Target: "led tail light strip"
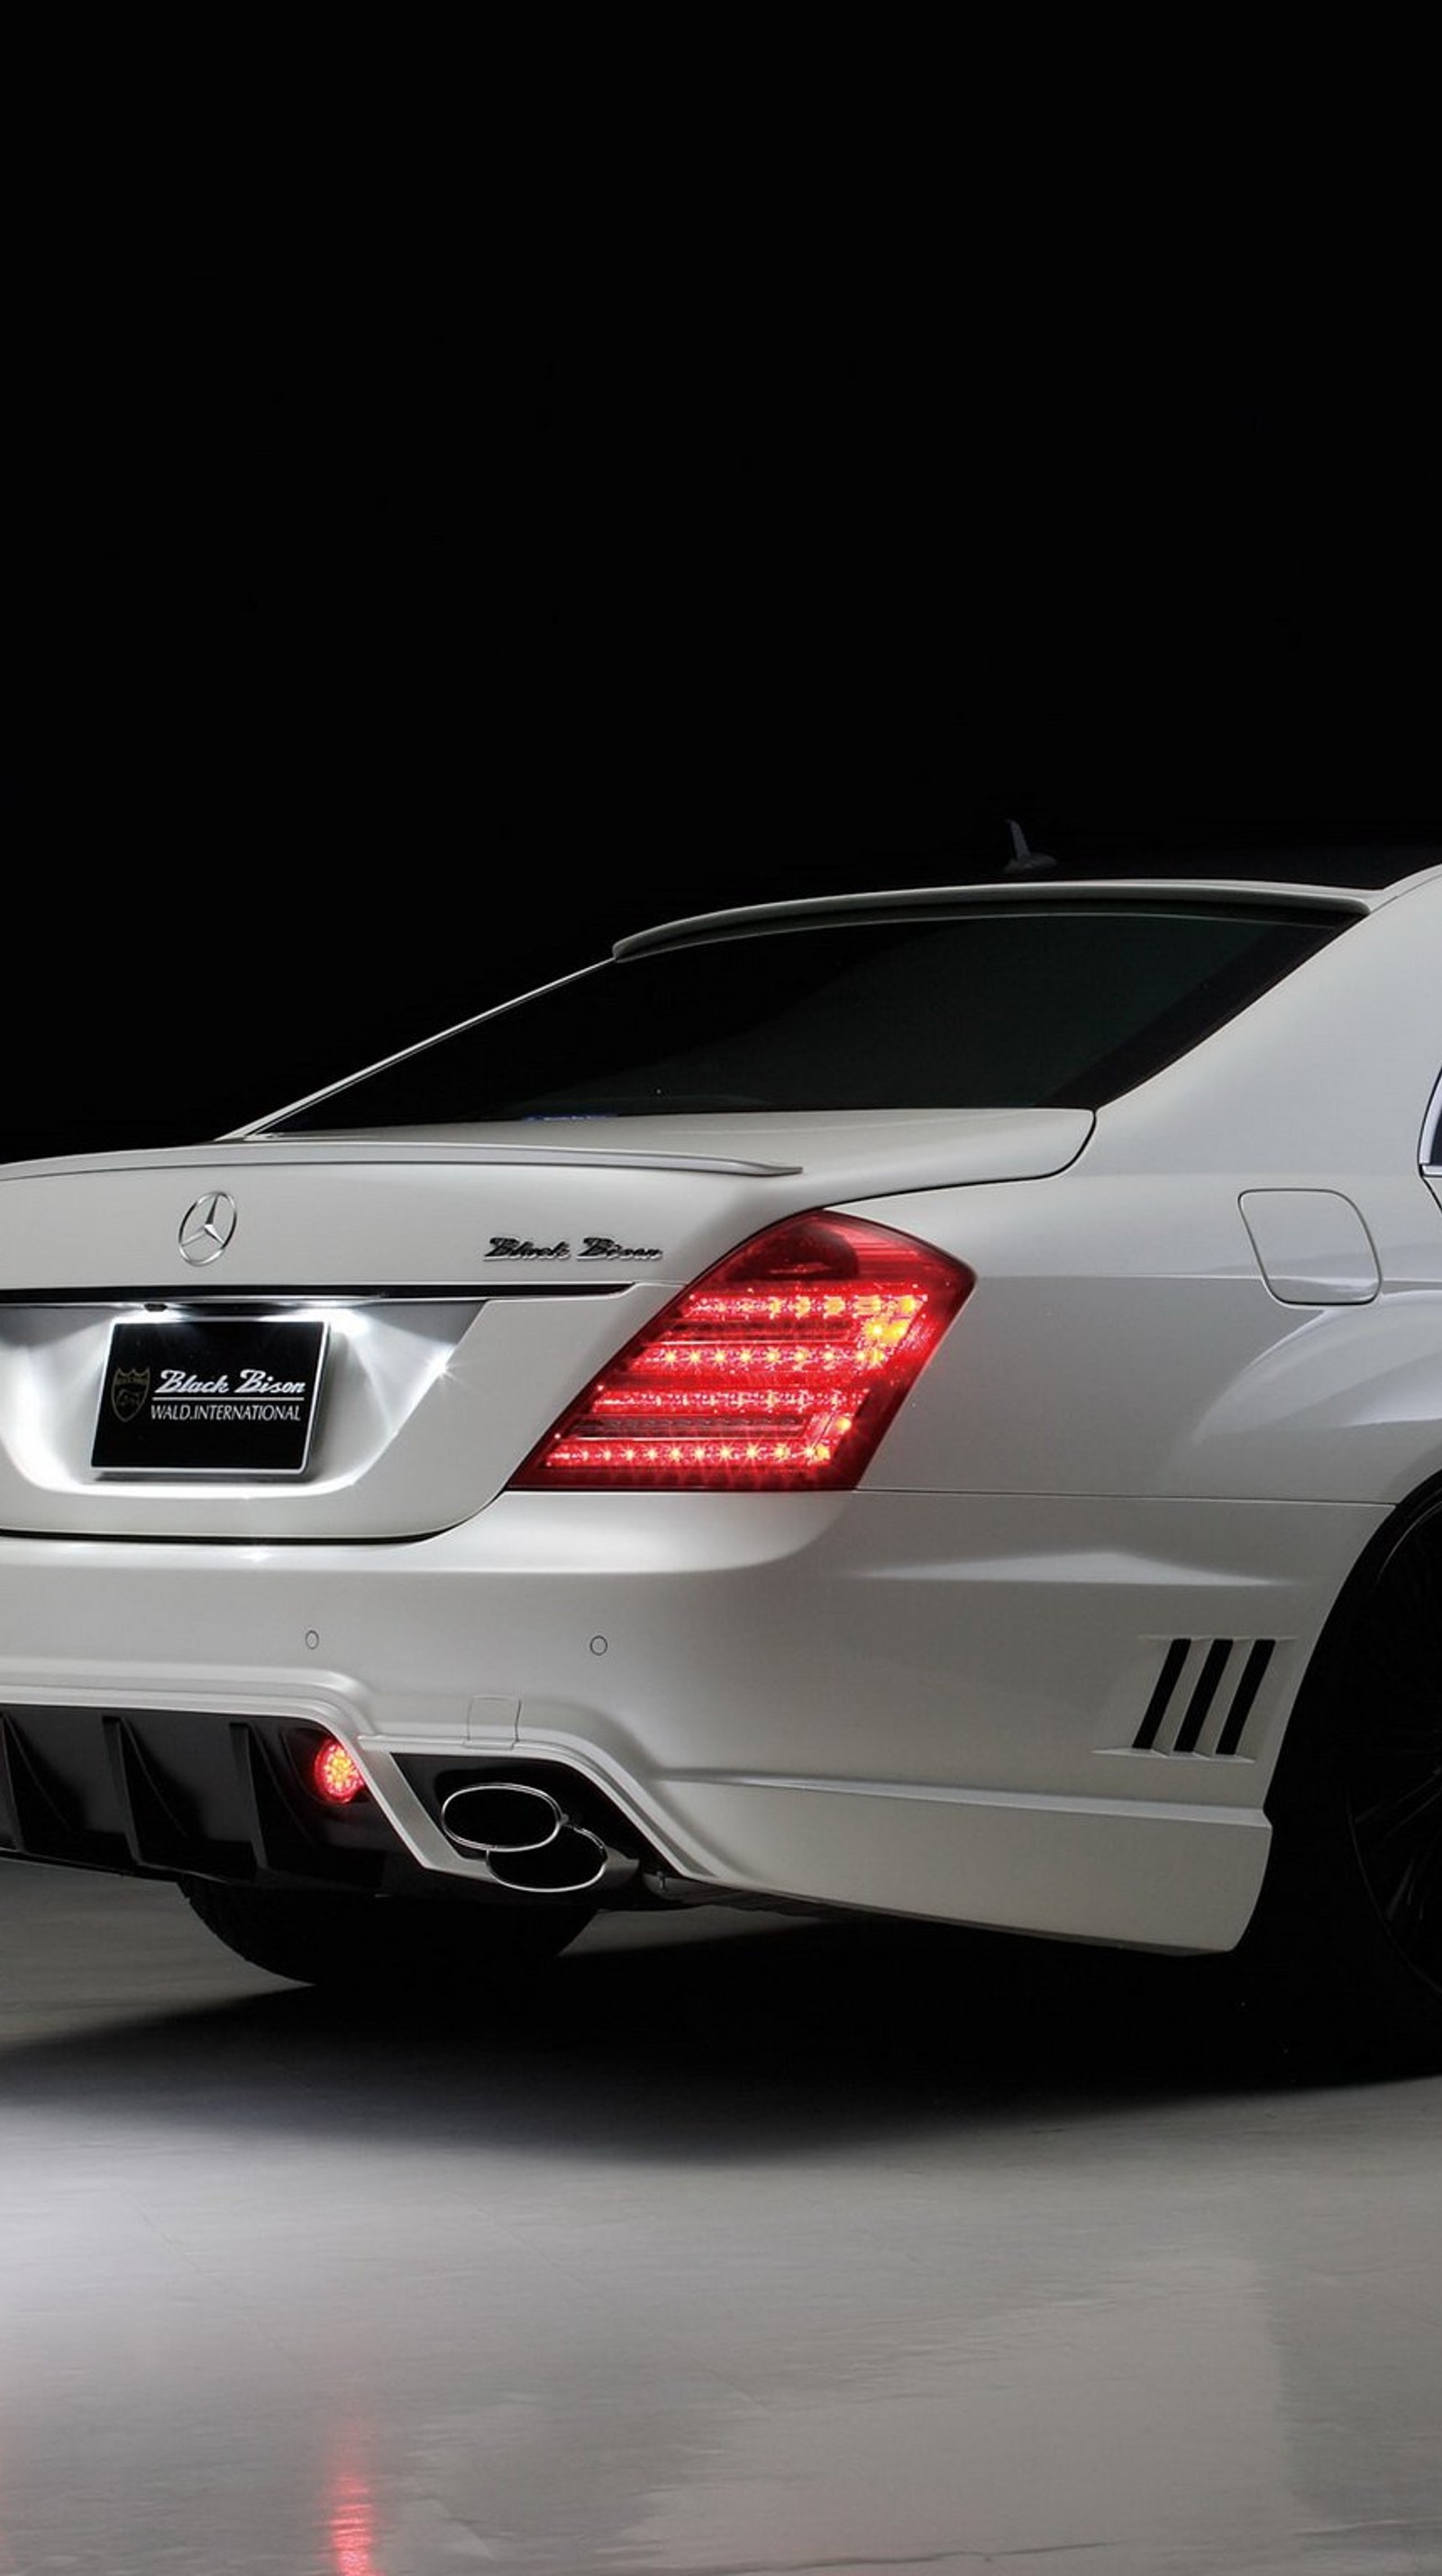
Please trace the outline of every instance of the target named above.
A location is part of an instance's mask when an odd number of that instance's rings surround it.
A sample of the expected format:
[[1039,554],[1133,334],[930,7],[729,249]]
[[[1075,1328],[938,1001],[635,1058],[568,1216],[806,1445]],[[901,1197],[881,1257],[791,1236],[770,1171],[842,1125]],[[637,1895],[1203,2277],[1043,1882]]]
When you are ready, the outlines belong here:
[[512,1480],[521,1489],[814,1490],[854,1486],[890,1420],[975,1281],[965,1266],[898,1232],[825,1212],[783,1223],[752,1239],[677,1298],[583,1391]]

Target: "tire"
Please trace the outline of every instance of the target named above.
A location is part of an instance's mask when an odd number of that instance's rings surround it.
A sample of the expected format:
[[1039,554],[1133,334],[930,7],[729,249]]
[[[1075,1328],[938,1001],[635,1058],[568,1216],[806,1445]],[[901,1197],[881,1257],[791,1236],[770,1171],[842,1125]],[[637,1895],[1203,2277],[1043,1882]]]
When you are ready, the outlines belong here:
[[1238,1955],[1332,2055],[1405,2069],[1442,2069],[1442,1497],[1435,1493],[1364,1558],[1298,1698],[1269,1804],[1274,1846],[1257,1914]]
[[182,1877],[179,1890],[199,1920],[235,1954],[268,1973],[300,1984],[343,1990],[358,2002],[404,1991],[410,2003],[482,1999],[487,1982],[520,1976],[551,1961],[578,1936],[597,1909],[588,1901],[504,1905],[460,1900],[404,1900],[269,1889]]

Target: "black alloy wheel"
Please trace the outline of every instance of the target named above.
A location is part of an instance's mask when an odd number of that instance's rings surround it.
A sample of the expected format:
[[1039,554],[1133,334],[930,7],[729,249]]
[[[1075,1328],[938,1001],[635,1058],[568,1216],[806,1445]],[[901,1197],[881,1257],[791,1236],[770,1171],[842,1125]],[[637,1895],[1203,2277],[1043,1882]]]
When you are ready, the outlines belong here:
[[1358,1566],[1316,1650],[1293,1711],[1267,1805],[1274,1840],[1261,1899],[1233,1962],[1246,2004],[1258,2006],[1286,2057],[1301,2047],[1310,2065],[1365,2073],[1442,2072],[1442,1491],[1435,1489],[1396,1517]]
[[1442,2017],[1442,1505],[1405,1531],[1384,1558],[1366,1592],[1348,1648],[1350,1719],[1340,1731],[1338,1758],[1342,1798],[1356,1868],[1383,1935]]

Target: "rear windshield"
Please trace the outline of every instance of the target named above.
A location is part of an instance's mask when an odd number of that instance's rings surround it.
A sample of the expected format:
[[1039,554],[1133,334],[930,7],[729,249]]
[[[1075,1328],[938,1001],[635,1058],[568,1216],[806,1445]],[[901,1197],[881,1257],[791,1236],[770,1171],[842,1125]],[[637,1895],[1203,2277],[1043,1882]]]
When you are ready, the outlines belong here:
[[756,929],[613,958],[447,1033],[268,1126],[267,1133],[305,1133],[579,1116],[650,1116],[715,1111],[1098,1106],[1165,1067],[1276,983],[1356,918],[1346,910],[1206,901],[1068,905],[1063,899],[926,916],[863,913],[787,928]]

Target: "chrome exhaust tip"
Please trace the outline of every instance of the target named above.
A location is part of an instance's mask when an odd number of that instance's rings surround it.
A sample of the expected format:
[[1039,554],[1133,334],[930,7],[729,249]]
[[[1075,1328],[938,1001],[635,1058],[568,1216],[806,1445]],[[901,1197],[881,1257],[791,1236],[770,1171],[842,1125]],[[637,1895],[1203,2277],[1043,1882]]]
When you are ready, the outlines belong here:
[[566,1821],[559,1805],[550,1793],[531,1784],[485,1780],[455,1788],[442,1800],[439,1813],[442,1828],[459,1848],[484,1856],[538,1851],[556,1840]]
[[637,1873],[639,1861],[612,1849],[597,1832],[573,1822],[550,1792],[529,1783],[484,1779],[451,1790],[439,1805],[441,1827],[457,1848],[483,1860],[494,1883],[512,1892],[554,1895],[586,1893],[622,1883]]
[[521,1892],[557,1894],[586,1892],[602,1885],[614,1857],[599,1837],[587,1829],[563,1824],[555,1839],[539,1849],[524,1852],[492,1853],[487,1857],[490,1875],[499,1885]]

